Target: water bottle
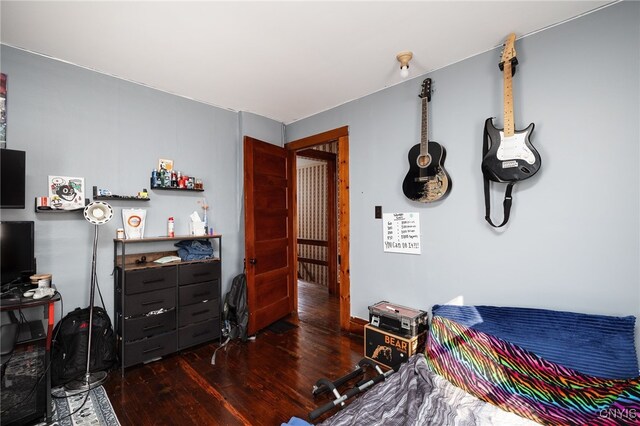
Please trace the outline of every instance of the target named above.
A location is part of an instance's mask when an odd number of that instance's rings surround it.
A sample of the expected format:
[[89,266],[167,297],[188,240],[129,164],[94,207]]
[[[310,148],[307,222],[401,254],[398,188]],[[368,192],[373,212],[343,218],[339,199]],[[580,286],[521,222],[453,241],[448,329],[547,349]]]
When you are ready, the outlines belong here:
[[158,173],[156,169],[153,169],[152,173],[151,174],[151,187],[154,188],[159,186],[158,177]]
[[169,216],[167,228],[168,230],[168,237],[175,237],[174,230],[174,218]]

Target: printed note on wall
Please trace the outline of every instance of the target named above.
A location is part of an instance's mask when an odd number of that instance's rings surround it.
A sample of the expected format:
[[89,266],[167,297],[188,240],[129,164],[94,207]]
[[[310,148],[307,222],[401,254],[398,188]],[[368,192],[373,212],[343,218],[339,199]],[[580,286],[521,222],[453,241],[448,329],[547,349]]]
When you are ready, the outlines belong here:
[[383,246],[385,252],[403,253],[412,254],[421,254],[419,213],[414,212],[410,213],[383,213]]

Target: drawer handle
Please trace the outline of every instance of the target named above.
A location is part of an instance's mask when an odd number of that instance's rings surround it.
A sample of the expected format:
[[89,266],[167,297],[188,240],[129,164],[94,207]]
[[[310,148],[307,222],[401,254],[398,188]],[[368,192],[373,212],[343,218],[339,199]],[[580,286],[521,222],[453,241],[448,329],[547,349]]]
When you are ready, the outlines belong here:
[[152,352],[154,352],[163,349],[163,347],[161,346],[157,346],[157,347],[145,350],[141,353],[146,354]]
[[210,294],[210,292],[209,291],[205,291],[207,292],[196,293],[192,296],[195,297],[197,297],[206,296]]
[[155,324],[157,325],[147,326],[142,329],[144,330],[142,331],[146,331],[158,328],[162,328],[163,326],[163,324]]
[[154,300],[156,301],[142,302],[141,305],[143,306],[147,306],[162,303],[165,301],[163,300]]
[[207,276],[212,274],[209,272],[204,272],[200,273],[193,273],[193,277]]
[[142,281],[142,284],[150,284],[154,283],[163,282],[165,281],[165,278],[157,278],[159,279],[147,280]]
[[195,334],[192,335],[193,339],[194,338],[200,337],[206,335],[210,333],[209,330]]
[[208,309],[204,309],[206,310],[203,310],[195,312],[192,313],[192,316],[195,316],[204,314],[210,312],[210,310]]

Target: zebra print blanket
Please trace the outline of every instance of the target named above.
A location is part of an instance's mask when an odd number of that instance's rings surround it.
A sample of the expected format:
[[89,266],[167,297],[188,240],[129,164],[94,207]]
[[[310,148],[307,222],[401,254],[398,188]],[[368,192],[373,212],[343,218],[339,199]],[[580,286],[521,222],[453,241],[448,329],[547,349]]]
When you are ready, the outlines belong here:
[[458,425],[462,426],[481,425],[499,425],[520,426],[537,425],[535,423],[500,409],[495,406],[480,400],[453,385],[430,370],[423,354],[416,354],[394,374],[385,381],[368,390],[366,394],[352,402],[348,407],[326,420],[322,425],[371,425],[397,426],[416,425]]

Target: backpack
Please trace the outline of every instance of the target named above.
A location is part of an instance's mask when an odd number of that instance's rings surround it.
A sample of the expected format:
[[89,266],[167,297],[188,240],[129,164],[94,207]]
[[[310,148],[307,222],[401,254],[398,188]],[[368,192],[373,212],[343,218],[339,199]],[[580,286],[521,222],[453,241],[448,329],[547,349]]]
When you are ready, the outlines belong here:
[[[63,385],[86,374],[89,312],[89,308],[77,308],[68,314],[54,327],[51,354],[51,383],[53,387]],[[90,372],[109,370],[117,361],[116,341],[109,316],[102,307],[93,307],[93,316],[90,367]]]
[[247,292],[246,275],[243,272],[234,278],[230,289],[227,293],[225,297],[223,309],[223,334],[230,339],[240,338],[243,342],[247,340],[248,311],[247,304]]

